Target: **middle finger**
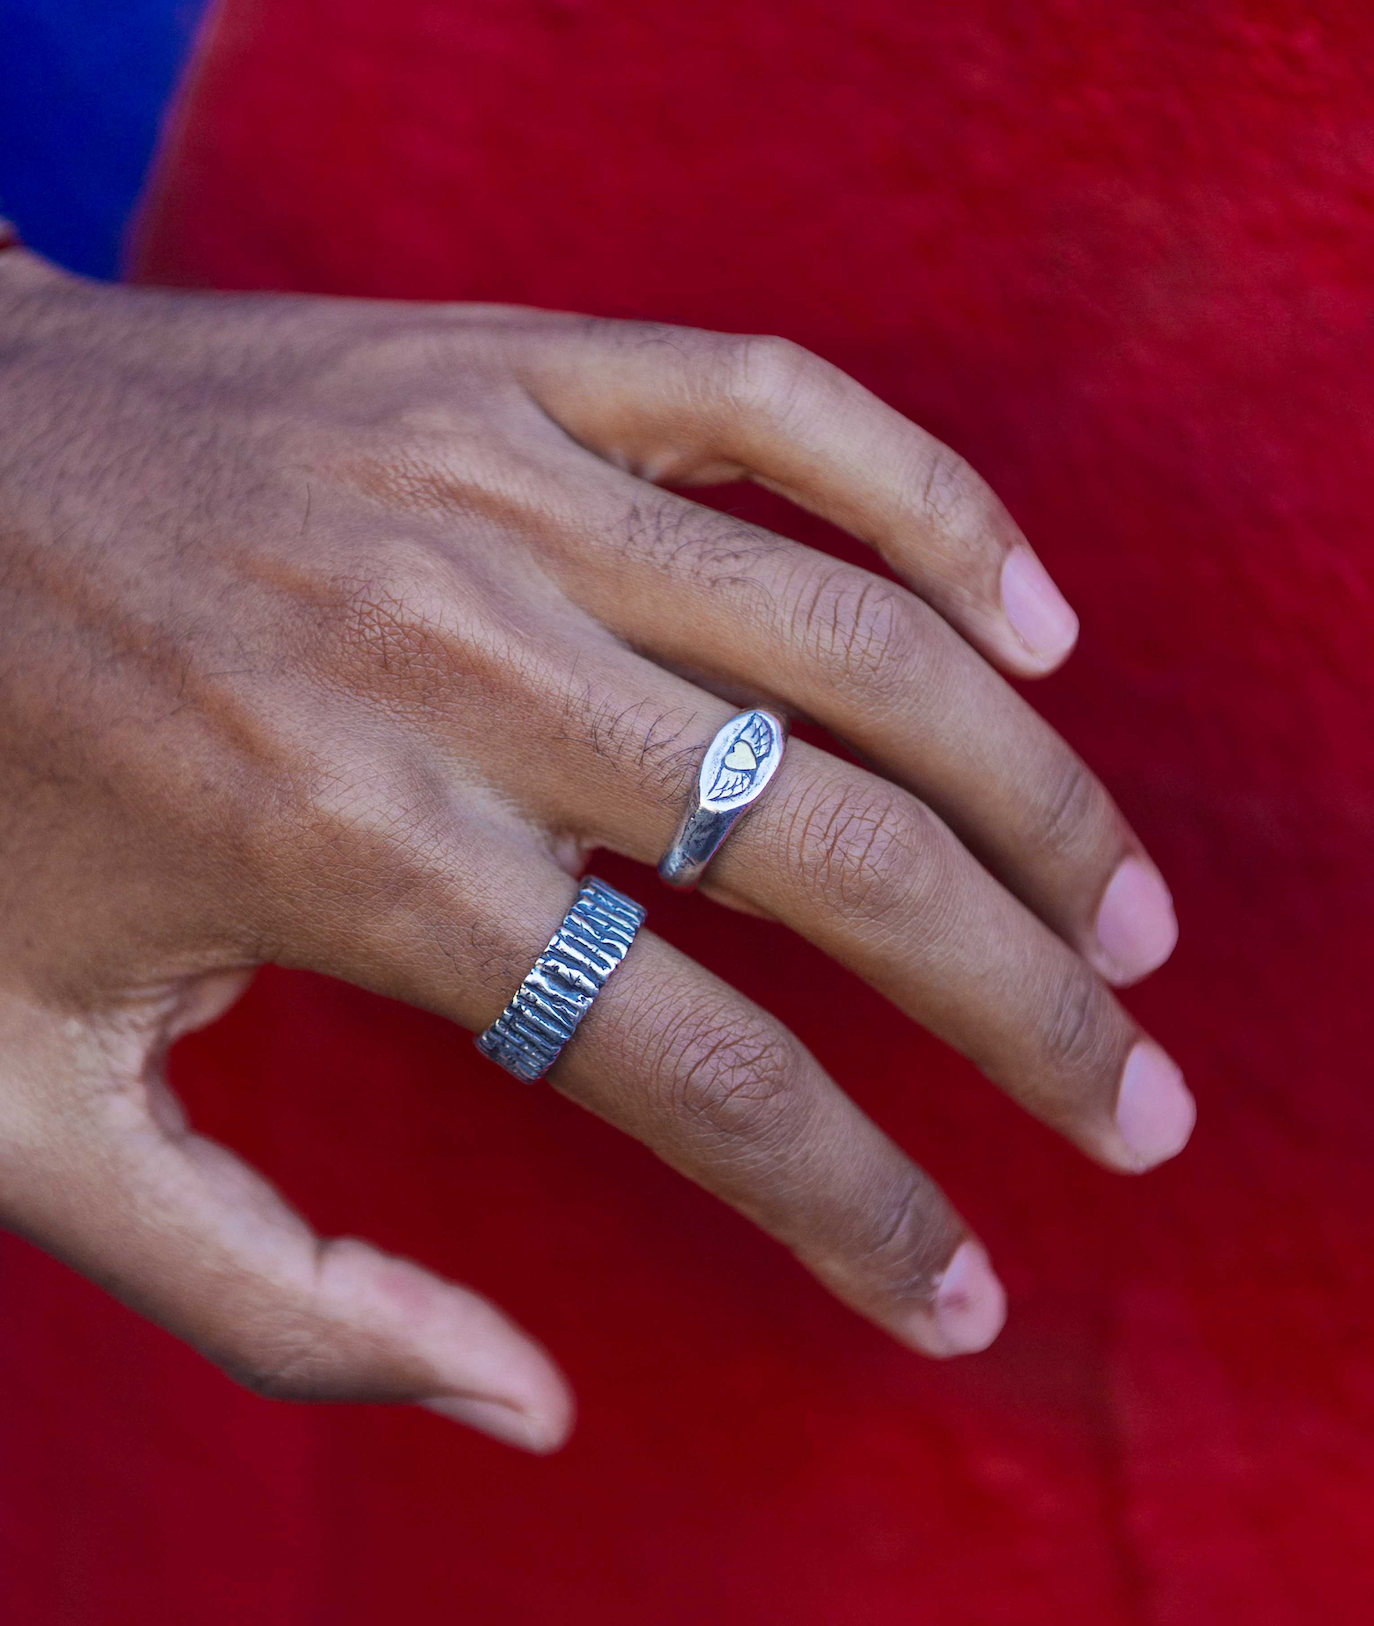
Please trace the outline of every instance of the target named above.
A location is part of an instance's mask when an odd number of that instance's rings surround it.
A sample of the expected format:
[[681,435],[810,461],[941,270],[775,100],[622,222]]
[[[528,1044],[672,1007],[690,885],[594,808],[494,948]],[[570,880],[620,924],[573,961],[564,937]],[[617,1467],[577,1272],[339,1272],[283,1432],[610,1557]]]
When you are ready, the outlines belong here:
[[591,614],[650,657],[725,687],[775,699],[823,724],[940,815],[984,865],[1113,983],[1132,983],[1166,959],[1177,935],[1172,906],[1162,878],[1105,788],[1058,735],[940,615],[906,589],[864,570],[588,461],[579,472],[590,485],[582,500],[601,522],[592,537],[580,526],[563,585]]
[[[813,747],[795,740],[767,793],[736,826],[708,869],[703,890],[790,926],[874,986],[902,1010],[966,1055],[1024,1106],[1104,1164],[1127,1171],[1143,1170],[1180,1150],[1192,1128],[1193,1106],[1176,1065],[1139,1028],[1089,966],[976,861],[937,815],[908,791]],[[585,841],[653,864],[666,848],[708,742],[731,713],[715,696],[627,651],[582,652],[576,688],[566,696],[557,728],[509,769],[508,790],[541,819]]]

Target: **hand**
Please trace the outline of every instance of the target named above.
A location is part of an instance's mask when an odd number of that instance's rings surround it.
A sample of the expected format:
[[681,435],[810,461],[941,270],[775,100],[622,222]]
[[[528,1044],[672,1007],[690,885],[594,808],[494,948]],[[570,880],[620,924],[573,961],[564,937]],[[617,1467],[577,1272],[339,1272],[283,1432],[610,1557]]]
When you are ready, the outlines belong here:
[[[536,1342],[475,1294],[354,1240],[321,1241],[247,1166],[189,1130],[160,1073],[169,1043],[222,1011],[263,961],[311,967],[481,1029],[498,1014],[569,905],[588,850],[601,845],[652,865],[668,843],[706,742],[745,696],[815,719],[875,766],[868,772],[801,742],[713,863],[704,889],[724,903],[786,922],[957,1048],[1037,1116],[1110,1168],[1139,1171],[1180,1150],[1194,1113],[1177,1069],[1108,992],[1166,958],[1175,933],[1165,886],[1100,783],[995,672],[1046,672],[1072,645],[1076,622],[1003,508],[965,463],[832,367],[788,343],[504,308],[178,294],[89,286],[11,251],[0,275],[0,1217],[268,1395],[420,1402],[535,1451],[554,1447],[571,1426],[566,1384]],[[1001,1327],[1004,1298],[983,1251],[933,1183],[861,1113],[780,1023],[645,930],[549,1077],[554,1086],[625,1129],[785,1243],[832,1292],[912,1347],[939,1356],[984,1347]],[[753,478],[872,543],[904,587],[658,488]]]

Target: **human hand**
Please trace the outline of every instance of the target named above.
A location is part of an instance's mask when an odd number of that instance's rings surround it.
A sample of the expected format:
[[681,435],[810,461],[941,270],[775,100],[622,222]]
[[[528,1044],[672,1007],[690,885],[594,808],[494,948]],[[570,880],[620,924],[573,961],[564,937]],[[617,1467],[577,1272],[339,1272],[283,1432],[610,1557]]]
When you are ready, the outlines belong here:
[[[711,863],[704,891],[797,930],[971,1059],[1025,1107],[1110,1168],[1140,1171],[1181,1149],[1194,1112],[1177,1070],[1109,993],[1163,961],[1175,937],[1168,892],[1102,786],[994,670],[1033,677],[1069,652],[1076,624],[1000,503],[959,458],[830,366],[787,343],[496,307],[178,294],[90,286],[11,251],[0,275],[0,1217],[267,1395],[419,1402],[531,1450],[553,1449],[571,1426],[568,1390],[545,1351],[479,1296],[352,1239],[320,1240],[243,1162],[189,1130],[161,1074],[171,1041],[226,1009],[261,962],[307,966],[482,1029],[498,1014],[561,918],[594,846],[654,863],[669,841],[705,745],[742,696],[815,719],[874,766],[870,772],[794,740],[774,784]],[[554,1086],[629,1132],[778,1238],[837,1296],[914,1348],[939,1356],[985,1347],[1002,1325],[1004,1298],[983,1251],[933,1183],[855,1107],[780,1023],[645,930],[549,1077]],[[658,488],[755,478],[873,544],[904,587]]]

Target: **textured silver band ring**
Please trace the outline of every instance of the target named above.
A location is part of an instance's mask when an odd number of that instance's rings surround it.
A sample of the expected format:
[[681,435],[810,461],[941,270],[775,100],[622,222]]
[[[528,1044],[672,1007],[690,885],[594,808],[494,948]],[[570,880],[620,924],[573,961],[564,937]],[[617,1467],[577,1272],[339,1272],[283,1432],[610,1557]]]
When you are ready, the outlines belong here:
[[684,814],[672,843],[657,867],[659,875],[668,885],[685,890],[695,886],[737,819],[761,797],[781,763],[786,743],[786,724],[782,718],[769,711],[754,709],[736,715],[717,732],[707,749],[699,774],[695,795]]
[[533,1083],[549,1070],[613,971],[620,965],[646,915],[642,907],[601,881],[589,875],[560,926],[501,1015],[474,1042],[480,1051],[519,1079]]

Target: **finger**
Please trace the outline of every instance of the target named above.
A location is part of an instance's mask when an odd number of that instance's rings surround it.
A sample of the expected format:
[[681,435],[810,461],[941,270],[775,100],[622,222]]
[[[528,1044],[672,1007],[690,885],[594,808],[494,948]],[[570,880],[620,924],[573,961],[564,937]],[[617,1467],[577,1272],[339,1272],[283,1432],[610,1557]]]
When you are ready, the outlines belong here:
[[[1140,1029],[1091,969],[975,861],[938,816],[908,792],[795,739],[766,794],[738,823],[707,871],[703,889],[728,902],[781,920],[873,985],[906,1013],[952,1044],[1033,1113],[1109,1167],[1135,1173],[1179,1152],[1191,1132],[1194,1108],[1176,1065]],[[582,839],[653,864],[665,850],[709,739],[731,714],[728,707],[681,679],[633,656],[607,653],[599,663],[585,658],[559,734],[513,767],[510,790],[524,804],[566,821]]]
[[785,922],[863,977],[909,1015],[951,1043],[1025,1107],[1106,1166],[1138,1173],[1178,1154],[1191,1134],[1195,1111],[1176,1064],[1140,1028],[1089,966],[978,865],[939,818],[915,798],[859,769],[797,741],[772,793],[723,850],[707,884]]
[[799,1042],[775,1019],[660,940],[642,931],[621,976],[612,979],[549,1078],[557,1088],[636,1137],[674,1167],[736,1208],[783,1244],[840,1299],[918,1351],[940,1357],[980,1351],[993,1341],[1005,1320],[1005,1295],[983,1249],[934,1183],[839,1090]]
[[1165,961],[1177,940],[1177,924],[1164,880],[1103,786],[1055,732],[929,607],[897,584],[668,493],[646,492],[643,483],[586,462],[564,478],[582,518],[570,525],[559,580],[570,595],[635,648],[680,671],[690,670],[722,690],[772,698],[822,723],[936,811],[988,868],[1112,982],[1134,982]]
[[[841,1093],[792,1035],[772,1018],[643,929],[548,1076],[551,1083],[625,1130],[785,1244],[833,1293],[913,1347],[937,1356],[979,1350],[993,1339],[1005,1315],[1004,1296],[984,1252],[935,1185]],[[343,889],[294,928],[300,951],[321,969],[436,1011],[476,1031],[495,1021],[556,929],[576,893],[576,884],[534,840],[492,837],[480,847],[436,835],[415,846],[407,873],[373,874],[387,893],[408,899],[403,915],[359,912],[357,895]]]
[[238,1381],[264,1396],[284,1399],[413,1402],[521,1448],[542,1453],[562,1444],[572,1421],[567,1386],[540,1346],[480,1296],[354,1238],[319,1238],[258,1174],[224,1148],[191,1132],[156,1070],[156,1060],[171,1035],[212,1015],[219,998],[193,986],[147,1010],[125,1011],[115,1020],[78,1027],[10,1000],[0,1006],[6,1073],[0,1136],[0,1208],[5,1222],[210,1358]]
[[649,480],[671,484],[716,483],[745,474],[873,546],[897,574],[993,662],[1021,676],[1040,676],[1064,660],[1077,638],[1078,620],[1001,502],[965,460],[832,365],[784,339],[713,334],[649,324],[578,322],[550,329],[522,365],[535,399],[570,435],[605,458]]

